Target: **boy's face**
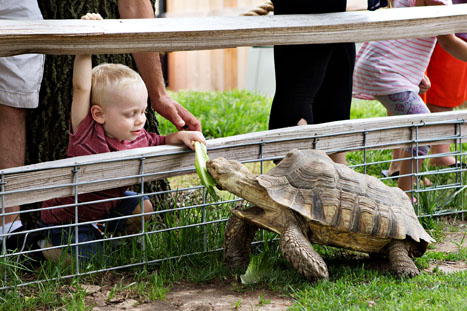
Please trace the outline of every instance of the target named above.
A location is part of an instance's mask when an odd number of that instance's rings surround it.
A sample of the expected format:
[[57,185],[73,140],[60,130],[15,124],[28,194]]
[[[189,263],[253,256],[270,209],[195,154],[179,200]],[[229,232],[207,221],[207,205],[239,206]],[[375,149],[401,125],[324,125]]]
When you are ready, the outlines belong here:
[[103,95],[102,102],[102,114],[103,122],[103,126],[106,136],[121,140],[133,141],[137,137],[145,125],[146,119],[145,113],[147,106],[148,93],[144,83],[134,83],[121,87],[109,86]]

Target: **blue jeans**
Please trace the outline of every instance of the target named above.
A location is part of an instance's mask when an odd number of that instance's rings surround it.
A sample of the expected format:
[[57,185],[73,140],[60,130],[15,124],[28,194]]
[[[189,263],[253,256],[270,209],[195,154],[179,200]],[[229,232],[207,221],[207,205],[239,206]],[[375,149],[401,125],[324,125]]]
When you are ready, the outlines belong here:
[[[103,248],[102,241],[97,241],[104,239],[104,234],[123,234],[125,231],[125,227],[127,219],[119,219],[117,220],[103,222],[103,224],[93,225],[91,224],[78,226],[78,242],[81,243],[85,242],[96,241],[91,243],[77,246],[80,259],[84,260],[85,262],[96,256],[103,256]],[[46,234],[51,242],[54,246],[67,245],[76,242],[75,233],[76,233],[74,225],[73,227],[59,228],[54,228],[47,230]],[[104,218],[105,219],[131,215],[139,203],[140,198],[126,198],[121,200],[120,204],[114,209],[109,212]],[[42,227],[48,227],[57,226],[54,224],[44,224],[41,220],[40,225]],[[127,191],[123,194],[126,196],[132,196],[137,194],[131,191]],[[76,250],[76,247],[71,247],[68,251],[74,254]],[[144,196],[143,200],[149,200],[148,196]]]

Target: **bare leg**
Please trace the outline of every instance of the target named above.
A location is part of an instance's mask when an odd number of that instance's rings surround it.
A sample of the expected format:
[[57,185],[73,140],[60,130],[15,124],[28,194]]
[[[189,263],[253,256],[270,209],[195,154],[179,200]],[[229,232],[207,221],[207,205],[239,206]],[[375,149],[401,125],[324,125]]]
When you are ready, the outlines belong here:
[[[62,256],[65,251],[61,248],[55,248],[57,249],[53,249],[42,251],[43,256],[45,257],[47,261],[49,261],[57,263],[59,262]],[[72,263],[71,255],[67,252],[65,255],[65,262],[69,267]],[[45,248],[53,247],[53,245],[48,241],[47,241],[44,247]]]
[[345,152],[341,152],[339,153],[335,153],[330,155],[330,157],[333,161],[337,163],[346,165],[346,154]]
[[[412,174],[412,165],[414,174],[417,169],[417,163],[412,158],[407,160],[400,161],[401,165],[400,170],[400,175]],[[412,190],[413,186],[416,180],[415,176],[408,176],[399,178],[398,183],[399,188],[405,191]],[[411,156],[409,152],[405,150],[401,150],[400,154],[401,158],[405,158]],[[423,168],[424,159],[420,159],[422,160],[418,160],[418,172]],[[430,185],[431,183],[426,177],[424,180],[425,185]]]
[[[7,106],[0,104],[0,169],[3,169],[20,166],[24,165],[25,157],[26,135],[25,126],[27,109],[20,109]],[[19,219],[18,214],[4,216],[5,225]],[[15,212],[20,210],[20,206],[14,206],[6,209],[6,212]],[[2,221],[0,218],[0,226],[2,225]]]
[[[388,175],[391,176],[396,172],[400,172],[401,161],[395,161],[393,162],[391,162],[388,171]],[[392,156],[393,160],[397,160],[400,159],[400,154],[401,150],[399,149],[393,149],[392,152]]]
[[[126,228],[127,232],[132,234],[134,233],[138,233],[142,231],[142,222],[141,217],[135,216],[137,217],[132,217],[127,219],[126,224]],[[148,199],[143,201],[144,208],[144,212],[149,213],[153,212],[153,208],[151,203]],[[139,203],[133,212],[132,215],[141,215],[142,211],[140,206]],[[144,217],[145,221],[149,221],[151,217],[151,215],[147,215],[145,214]]]
[[314,281],[322,279],[328,279],[329,276],[326,264],[319,254],[314,249],[310,242],[305,237],[296,223],[291,223],[280,236],[280,245],[282,253],[286,260],[300,273],[306,278],[311,281]]
[[[454,157],[450,156],[443,156],[445,157],[440,157],[432,158],[429,160],[429,164],[435,166],[448,166],[456,163],[456,159]],[[441,145],[433,145],[431,148],[431,154],[433,154],[446,153],[450,151],[450,145],[448,144],[443,144]],[[452,111],[452,108],[448,107],[442,107],[433,105],[428,103],[427,105],[430,111],[434,113],[439,112]]]
[[408,256],[409,244],[407,241],[398,240],[394,240],[387,246],[389,254],[389,258],[392,272],[399,278],[403,276],[412,277],[419,275],[419,271],[412,259]]
[[[47,260],[53,262],[59,262],[62,256],[65,256],[65,261],[67,265],[72,265],[72,258],[69,252],[64,255],[65,250],[62,248],[58,248],[56,249],[42,251],[42,253]],[[135,216],[127,219],[126,226],[128,233],[136,233],[141,232],[142,227],[141,217]],[[145,213],[149,213],[153,211],[151,202],[148,199],[143,201]],[[141,208],[139,204],[137,206],[131,215],[141,215]],[[53,246],[48,240],[44,247],[47,248]],[[145,221],[149,220],[151,215],[145,215]]]
[[224,250],[224,263],[230,268],[238,268],[243,270],[247,269],[250,259],[249,255],[250,251],[251,243],[253,240],[258,227],[245,221],[237,216],[232,214],[228,221],[225,229]]
[[[346,165],[346,156],[345,152],[340,152],[342,153],[335,153],[330,155],[330,157],[333,161],[337,163]],[[297,125],[301,126],[302,125],[306,125],[308,124],[306,120],[302,118],[298,121]]]
[[302,119],[299,120],[297,124],[299,126],[303,125],[307,125],[308,124],[306,120],[302,118]]

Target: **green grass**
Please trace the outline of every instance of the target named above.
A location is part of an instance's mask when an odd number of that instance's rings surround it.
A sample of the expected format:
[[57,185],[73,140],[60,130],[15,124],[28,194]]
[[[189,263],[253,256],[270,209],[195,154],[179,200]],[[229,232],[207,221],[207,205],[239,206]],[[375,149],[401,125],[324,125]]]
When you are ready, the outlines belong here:
[[[351,253],[330,247],[317,247],[317,251],[322,255],[328,264],[331,279],[313,284],[306,281],[282,258],[276,235],[268,232],[258,232],[256,240],[265,239],[265,243],[253,246],[251,270],[259,275],[252,284],[244,285],[233,280],[244,272],[228,270],[222,263],[222,253],[213,250],[222,247],[225,223],[215,223],[204,226],[190,226],[195,223],[229,218],[228,206],[209,206],[173,211],[183,201],[184,207],[202,203],[200,190],[190,194],[181,193],[183,200],[175,197],[166,201],[156,221],[146,225],[148,231],[176,227],[182,228],[146,236],[146,257],[152,260],[194,252],[201,254],[160,262],[159,264],[63,280],[52,281],[25,287],[16,287],[0,292],[0,310],[92,310],[83,302],[87,294],[79,284],[110,284],[109,299],[118,295],[137,297],[142,300],[164,300],[173,283],[185,280],[198,284],[221,280],[232,283],[237,292],[266,287],[280,295],[292,296],[295,302],[290,310],[467,310],[467,296],[465,292],[467,277],[465,272],[446,275],[438,273],[423,273],[414,279],[398,280],[386,272],[372,269],[368,260],[360,258]],[[180,92],[170,94],[202,121],[204,134],[208,139],[266,130],[271,99],[244,91],[226,92]],[[109,248],[110,259],[109,266],[140,262],[143,255],[140,244],[135,237],[124,247],[115,249]],[[420,268],[426,268],[432,262],[467,260],[467,249],[464,245],[455,253],[444,253],[429,251],[415,262]],[[385,109],[377,102],[355,101],[351,113],[352,118],[365,118],[386,116]],[[26,274],[30,281],[36,278],[57,278],[70,272],[63,263],[57,265],[49,264],[34,274]],[[390,150],[367,152],[366,162],[391,160]],[[425,222],[432,236],[442,241],[444,228],[436,221]],[[438,193],[425,197],[427,210],[436,210],[436,204],[449,194]],[[9,280],[23,279],[24,273],[12,264],[5,263],[1,266],[8,271]],[[349,166],[363,163],[363,154],[359,152],[348,152],[347,159]],[[198,181],[179,178],[170,182],[179,187],[197,185]],[[380,177],[380,170],[386,168],[387,164],[368,166],[366,173]],[[160,120],[162,134],[176,130],[166,120]],[[439,184],[451,182],[452,176],[432,176]],[[459,208],[457,198],[448,204],[439,205],[442,209]],[[86,272],[101,266],[102,262],[84,268]],[[109,282],[109,277],[118,278],[119,282]],[[395,186],[395,181],[385,181],[391,185]],[[363,172],[363,168],[358,166],[357,171]]]
[[[271,103],[271,99],[263,96],[245,91],[240,91],[239,90],[224,92],[195,92],[187,91],[172,93],[173,98],[186,108],[201,121],[203,129],[203,133],[207,139],[232,136],[239,134],[262,131],[267,129],[268,117]],[[176,131],[175,127],[165,119],[158,116],[161,134],[166,134]]]

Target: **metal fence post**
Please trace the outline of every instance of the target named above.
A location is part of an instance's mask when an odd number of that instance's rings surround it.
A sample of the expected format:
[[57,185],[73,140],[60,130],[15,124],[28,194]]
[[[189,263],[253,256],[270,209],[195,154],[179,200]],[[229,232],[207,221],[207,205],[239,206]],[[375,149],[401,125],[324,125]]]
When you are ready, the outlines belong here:
[[146,265],[147,261],[146,247],[145,228],[145,218],[144,197],[144,192],[145,194],[144,185],[145,185],[144,176],[145,171],[144,170],[144,165],[145,157],[141,157],[140,160],[140,170],[141,178],[140,176],[141,184],[141,195],[139,198],[140,205],[141,209],[141,223],[142,243],[143,261]]
[[74,168],[72,172],[73,174],[73,185],[74,191],[75,213],[75,227],[74,225],[75,233],[75,244],[76,242],[75,248],[76,268],[76,272],[78,276],[80,274],[79,261],[79,239],[78,235],[79,231],[78,225],[79,227],[79,217],[78,213],[79,211],[78,202],[79,204],[78,195],[78,178],[79,166],[74,166]]

